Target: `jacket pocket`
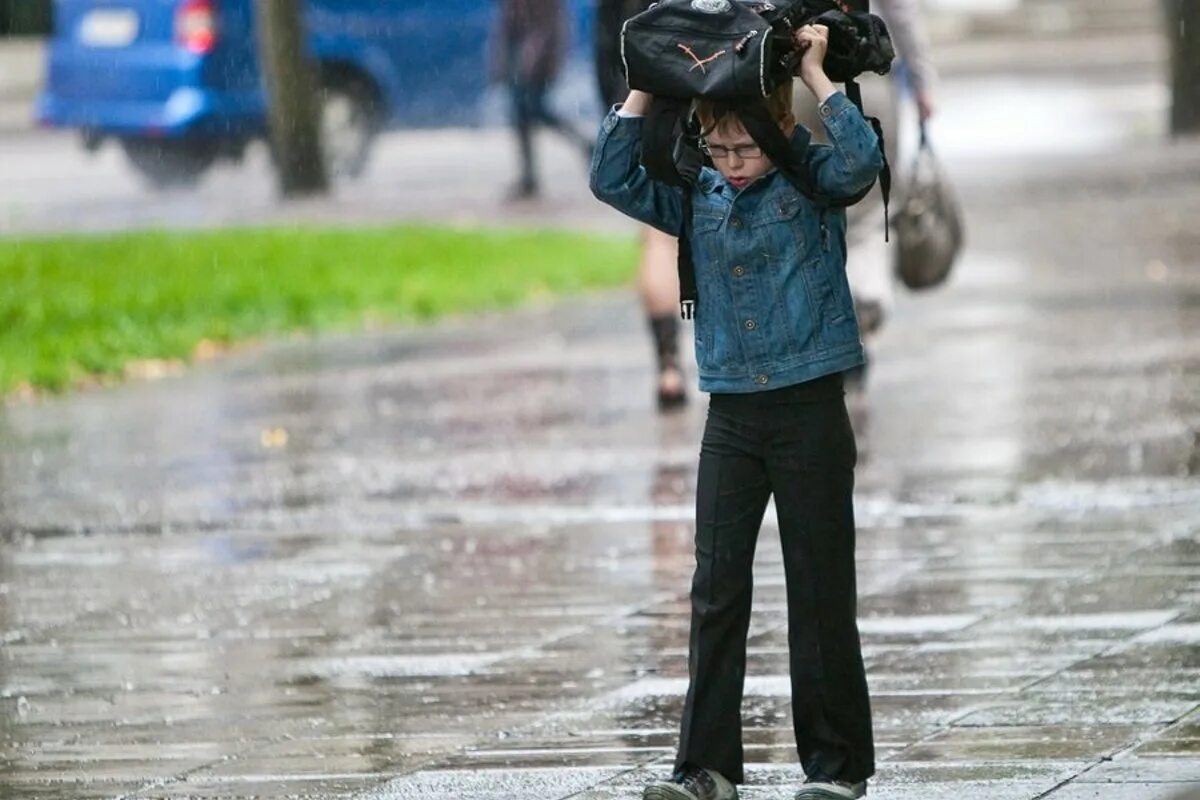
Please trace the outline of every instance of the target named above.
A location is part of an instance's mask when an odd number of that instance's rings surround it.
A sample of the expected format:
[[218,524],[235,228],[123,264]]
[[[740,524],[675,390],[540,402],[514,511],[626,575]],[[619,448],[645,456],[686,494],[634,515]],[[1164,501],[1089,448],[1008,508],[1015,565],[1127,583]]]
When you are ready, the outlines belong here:
[[737,332],[729,329],[729,319],[732,313],[723,271],[726,267],[724,217],[714,210],[697,208],[693,218],[693,251],[699,294],[699,301],[695,321],[696,358],[701,370],[725,372],[738,362],[740,351],[736,338]]
[[844,268],[833,256],[816,257],[806,264],[802,271],[806,285],[810,290],[814,319],[815,335],[823,348],[835,348],[859,341],[858,326]]
[[807,204],[806,200],[796,191],[788,187],[784,189],[776,189],[769,198],[764,198],[764,204],[754,216],[752,227],[758,228],[774,224],[785,223],[795,228],[795,221],[797,217]]
[[814,300],[814,291],[805,274],[815,256],[810,256],[809,247],[813,240],[811,229],[815,224],[814,211],[809,202],[794,191],[780,191],[767,201],[771,205],[760,210],[754,227],[767,267],[764,286],[768,291],[761,297],[763,321],[774,331],[770,348],[771,357],[792,360],[814,350],[818,345],[820,311]]
[[835,325],[845,320],[850,312],[841,301],[833,281],[832,268],[824,258],[818,257],[807,262],[803,268],[804,281],[814,302],[814,308],[820,321],[828,325]]
[[693,215],[691,229],[691,238],[693,258],[698,270],[701,264],[719,260],[723,252],[722,243],[722,228],[723,218],[705,210],[696,209]]

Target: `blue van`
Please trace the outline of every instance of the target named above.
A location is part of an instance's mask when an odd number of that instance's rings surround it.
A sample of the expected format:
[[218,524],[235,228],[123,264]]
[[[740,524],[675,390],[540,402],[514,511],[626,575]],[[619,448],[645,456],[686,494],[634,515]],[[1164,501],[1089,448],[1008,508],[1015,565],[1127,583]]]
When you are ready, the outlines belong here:
[[[240,158],[248,142],[266,135],[266,102],[258,59],[253,0],[55,0],[45,89],[38,99],[37,116],[42,125],[79,129],[87,145],[95,146],[105,139],[117,139],[133,165],[156,187],[192,183],[220,157]],[[323,104],[322,120],[332,173],[355,176],[364,169],[376,134],[387,127],[478,124],[486,90],[486,51],[495,0],[306,0],[305,15],[310,53],[320,67]],[[574,29],[573,61],[576,75],[590,55],[590,0],[568,0]]]

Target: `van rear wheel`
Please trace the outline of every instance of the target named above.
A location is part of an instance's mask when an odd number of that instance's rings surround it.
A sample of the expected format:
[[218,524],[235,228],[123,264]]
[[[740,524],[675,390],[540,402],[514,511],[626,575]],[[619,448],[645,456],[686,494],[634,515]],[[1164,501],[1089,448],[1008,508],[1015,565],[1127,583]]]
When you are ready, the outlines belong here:
[[202,141],[146,139],[128,138],[120,140],[129,162],[141,175],[149,187],[156,190],[191,187],[196,184],[218,157],[218,148],[215,143]]
[[326,79],[321,90],[321,135],[328,173],[334,180],[360,177],[364,171],[380,126],[378,102],[371,89],[359,81]]

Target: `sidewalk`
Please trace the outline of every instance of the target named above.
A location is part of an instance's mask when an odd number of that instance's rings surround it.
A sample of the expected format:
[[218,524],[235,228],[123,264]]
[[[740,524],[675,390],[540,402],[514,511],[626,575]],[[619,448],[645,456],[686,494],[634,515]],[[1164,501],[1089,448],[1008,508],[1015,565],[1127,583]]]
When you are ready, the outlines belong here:
[[[705,404],[664,419],[652,411],[649,350],[633,293],[621,291],[519,312],[368,335],[273,343],[191,369],[184,377],[0,409],[0,799],[81,800],[88,798],[349,798],[364,800],[637,800],[643,782],[668,770],[684,691],[694,469]],[[970,71],[946,84],[938,143],[968,211],[969,249],[948,288],[903,297],[876,347],[868,393],[850,404],[860,450],[857,495],[860,615],[880,762],[868,797],[884,800],[1194,800],[1200,796],[1200,277],[1195,220],[1200,218],[1200,143],[1161,140],[1161,96],[1141,78],[1120,83],[1091,58],[1072,76],[1010,77]],[[801,779],[790,734],[783,574],[772,512],[760,540],[745,709],[749,800],[783,800]],[[595,228],[617,224],[593,205],[571,199],[560,214]],[[427,162],[458,152],[449,140]]]

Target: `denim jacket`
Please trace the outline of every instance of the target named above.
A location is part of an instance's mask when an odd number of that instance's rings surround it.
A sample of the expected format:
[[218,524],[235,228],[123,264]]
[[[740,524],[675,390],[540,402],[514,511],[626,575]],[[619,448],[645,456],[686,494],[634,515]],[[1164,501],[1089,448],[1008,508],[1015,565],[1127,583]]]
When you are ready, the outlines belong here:
[[[705,168],[691,197],[693,212],[691,239],[698,293],[694,332],[701,391],[743,393],[779,389],[863,364],[863,351],[846,273],[845,211],[837,209],[820,210],[776,170],[737,192],[715,169]],[[591,189],[599,199],[627,215],[673,235],[680,235],[684,190],[651,180],[640,163],[641,118],[620,116],[613,109],[603,121],[591,168]],[[810,132],[798,126],[792,146],[805,149],[818,188],[830,196],[852,196],[872,182],[882,166],[877,137],[857,108],[839,91],[820,106],[819,112],[831,145],[809,144]]]

